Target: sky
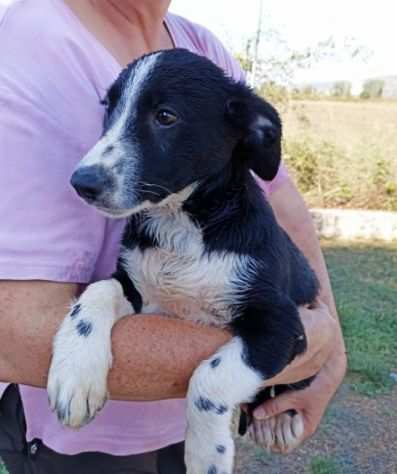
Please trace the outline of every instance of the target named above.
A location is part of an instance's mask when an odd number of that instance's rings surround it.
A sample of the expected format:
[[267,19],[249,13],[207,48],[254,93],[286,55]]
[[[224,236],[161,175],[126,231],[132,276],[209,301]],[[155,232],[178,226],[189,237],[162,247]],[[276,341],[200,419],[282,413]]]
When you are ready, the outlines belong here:
[[[341,45],[346,37],[354,38],[356,42],[372,52],[366,62],[356,63],[352,61],[326,61],[313,68],[300,72],[297,79],[302,81],[307,80],[326,81],[340,79],[355,81],[374,76],[397,74],[397,2],[393,0],[378,0],[374,2],[359,0],[264,0],[263,23],[265,28],[276,29],[292,49],[300,49],[314,45],[332,35]],[[171,10],[204,25],[216,34],[230,48],[236,51],[241,50],[244,40],[256,31],[259,15],[259,0],[173,0]],[[263,47],[269,46],[263,43]]]
[[[307,70],[300,71],[296,79],[300,81],[327,81],[341,79],[360,81],[366,78],[382,75],[397,75],[397,2],[393,0],[377,0],[373,2],[358,0],[263,0],[264,5],[263,18],[264,29],[276,29],[290,47],[297,50],[312,46],[332,35],[339,44],[343,44],[344,38],[354,38],[357,43],[372,52],[367,61],[327,60]],[[202,24],[215,33],[225,44],[230,49],[236,52],[242,51],[245,40],[254,34],[258,25],[259,11],[259,0],[172,0],[171,11]],[[270,42],[263,41],[262,48],[273,48]],[[10,3],[10,0],[0,0],[0,4]]]

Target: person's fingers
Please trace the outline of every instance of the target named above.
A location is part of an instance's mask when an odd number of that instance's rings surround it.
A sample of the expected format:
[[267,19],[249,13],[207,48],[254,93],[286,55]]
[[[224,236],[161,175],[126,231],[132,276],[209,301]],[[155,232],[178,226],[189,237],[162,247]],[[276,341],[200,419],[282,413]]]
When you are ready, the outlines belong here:
[[296,439],[302,439],[304,435],[304,421],[303,416],[298,411],[297,413],[292,419],[292,432]]
[[273,453],[287,454],[300,445],[304,438],[304,427],[303,418],[300,413],[295,413],[292,417],[290,413],[283,413],[266,420],[254,420],[250,428],[250,438],[263,448]]
[[293,409],[297,406],[297,392],[291,391],[282,394],[270,400],[266,401],[254,410],[253,415],[258,420],[265,420],[287,411]]
[[272,418],[269,420],[256,420],[254,419],[249,429],[249,433],[250,437],[254,442],[270,452],[272,448],[275,443],[275,431],[276,419]]

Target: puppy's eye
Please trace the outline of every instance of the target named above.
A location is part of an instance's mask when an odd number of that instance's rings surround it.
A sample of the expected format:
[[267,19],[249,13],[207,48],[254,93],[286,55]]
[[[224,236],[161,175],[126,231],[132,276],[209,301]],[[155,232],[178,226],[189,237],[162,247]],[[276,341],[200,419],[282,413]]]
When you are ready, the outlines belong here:
[[164,126],[168,127],[172,125],[177,121],[177,117],[176,114],[168,110],[164,109],[157,111],[156,117],[156,121],[162,126]]

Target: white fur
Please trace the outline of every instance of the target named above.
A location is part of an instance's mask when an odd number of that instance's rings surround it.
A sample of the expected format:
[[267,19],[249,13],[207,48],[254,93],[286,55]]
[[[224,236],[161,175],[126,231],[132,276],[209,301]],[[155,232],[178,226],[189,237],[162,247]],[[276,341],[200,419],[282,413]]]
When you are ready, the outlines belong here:
[[[263,380],[260,374],[247,366],[243,359],[243,344],[240,338],[236,337],[224,346],[209,360],[204,361],[194,372],[189,385],[187,400],[187,412],[188,426],[185,447],[185,459],[187,467],[187,474],[199,474],[208,473],[211,467],[215,465],[217,473],[231,474],[233,469],[234,445],[230,427],[234,409],[244,402],[251,402],[261,387]],[[201,399],[208,400],[214,405],[216,409],[200,410],[196,402]],[[217,367],[212,367],[210,362],[215,359],[220,359]],[[225,448],[222,454],[217,449],[217,445]],[[222,406],[221,415],[215,411]]]
[[[145,223],[146,231],[159,242],[159,248],[147,249],[142,253],[138,247],[131,251],[124,249],[122,253],[127,272],[143,298],[144,305],[155,303],[162,313],[208,325],[226,326],[233,318],[232,307],[238,304],[238,295],[249,282],[241,281],[241,273],[248,279],[255,263],[247,256],[238,255],[231,252],[205,254],[201,230],[181,211],[170,212],[161,206],[150,211],[149,218]],[[240,282],[237,288],[236,281]]]
[[263,129],[265,127],[269,127],[269,128],[273,127],[273,123],[267,118],[263,116],[259,115],[256,120],[253,124],[252,128],[255,130],[259,131]]
[[[126,181],[135,181],[137,170],[137,164],[140,154],[140,148],[137,140],[131,139],[126,142],[123,138],[127,123],[136,113],[136,103],[139,98],[145,82],[152,72],[161,53],[156,53],[142,59],[136,66],[135,70],[124,90],[123,95],[119,102],[122,109],[121,114],[107,132],[85,156],[78,165],[78,169],[97,165],[102,167],[107,171],[112,170],[112,176],[116,181],[116,191],[111,201],[117,205],[122,205],[126,187]],[[128,172],[123,171],[123,173],[118,172],[117,165],[123,160],[128,160]],[[130,215],[134,212],[139,212],[139,209],[135,209],[116,216],[123,217]],[[146,208],[142,203],[139,208]],[[134,131],[129,130],[130,134]],[[108,151],[111,146],[111,152]]]
[[[71,311],[64,320],[55,338],[53,348],[53,356],[49,372],[47,388],[51,407],[56,410],[61,421],[66,425],[73,427],[78,427],[88,422],[101,409],[107,398],[107,376],[112,364],[111,339],[111,329],[115,322],[123,316],[133,313],[132,305],[125,299],[121,285],[115,279],[98,282],[90,285],[72,307]],[[77,328],[79,321],[83,321],[91,325],[92,329],[91,333],[86,337],[79,334]],[[80,305],[80,311],[73,319],[70,314],[76,306]]]
[[[125,157],[125,147],[121,144],[121,140],[126,127],[127,121],[136,115],[136,103],[140,96],[141,92],[146,80],[153,70],[158,59],[161,53],[156,53],[141,59],[136,65],[134,72],[124,90],[120,102],[123,108],[121,114],[112,126],[84,158],[80,163],[78,167],[100,164],[108,168],[114,167],[120,159]],[[130,142],[129,147],[130,157],[134,155]],[[114,150],[107,154],[106,151],[109,146],[112,146]]]

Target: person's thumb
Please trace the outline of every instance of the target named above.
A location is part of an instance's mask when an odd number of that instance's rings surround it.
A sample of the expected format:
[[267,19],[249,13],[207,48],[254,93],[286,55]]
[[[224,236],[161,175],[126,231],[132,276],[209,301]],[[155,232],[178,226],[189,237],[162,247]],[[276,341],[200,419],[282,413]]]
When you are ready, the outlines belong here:
[[253,414],[255,419],[261,420],[265,420],[292,409],[296,409],[296,394],[291,391],[282,394],[272,399],[266,401],[261,405],[254,410]]

